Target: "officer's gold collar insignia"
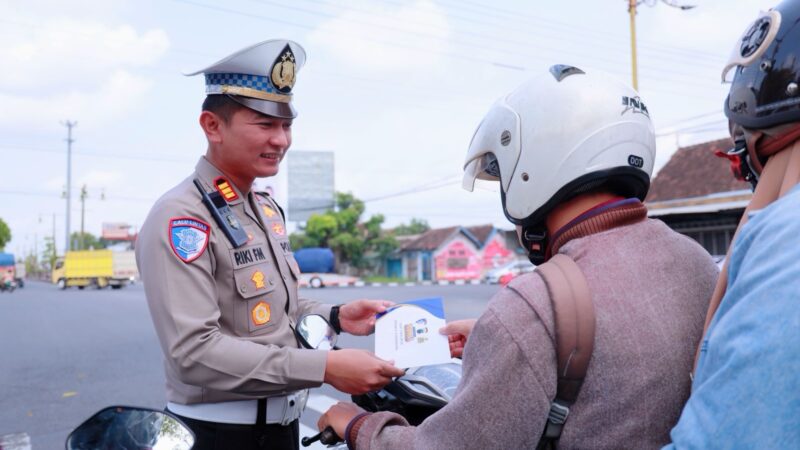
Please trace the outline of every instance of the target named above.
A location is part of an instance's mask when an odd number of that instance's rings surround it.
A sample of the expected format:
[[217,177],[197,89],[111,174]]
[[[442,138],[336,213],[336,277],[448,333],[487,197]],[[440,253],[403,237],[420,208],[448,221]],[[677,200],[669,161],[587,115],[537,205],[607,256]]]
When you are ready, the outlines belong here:
[[276,59],[271,70],[271,81],[280,92],[285,93],[289,93],[294,85],[296,78],[296,69],[295,56],[288,44],[287,44]]
[[265,278],[264,273],[258,270],[256,271],[255,271],[251,277],[251,282],[252,280],[256,289],[262,289],[266,287],[264,282]]
[[270,305],[262,301],[261,300],[251,311],[251,318],[253,322],[256,326],[264,325],[270,321],[271,315]]
[[282,224],[278,222],[274,222],[271,226],[272,231],[276,234],[280,236],[282,236],[285,234],[285,230]]
[[218,177],[214,179],[214,187],[218,190],[225,200],[229,202],[237,200],[239,197],[231,184],[227,180],[222,177]]
[[277,214],[276,213],[273,209],[268,206],[264,205],[262,205],[262,209],[264,214],[267,218],[271,218],[275,216]]

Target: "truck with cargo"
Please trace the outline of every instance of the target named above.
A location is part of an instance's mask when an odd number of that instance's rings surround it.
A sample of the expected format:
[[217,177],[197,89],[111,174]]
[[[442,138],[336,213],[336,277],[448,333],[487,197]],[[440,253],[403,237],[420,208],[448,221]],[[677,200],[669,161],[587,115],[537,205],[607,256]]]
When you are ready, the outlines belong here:
[[17,262],[15,266],[15,279],[17,283],[17,288],[23,288],[25,283],[26,273],[26,267],[24,262]]
[[93,287],[100,289],[109,286],[114,289],[119,289],[134,281],[138,276],[138,272],[133,251],[90,250],[86,251],[69,251],[63,258],[59,258],[52,273],[52,282],[62,289],[73,286],[80,288]]

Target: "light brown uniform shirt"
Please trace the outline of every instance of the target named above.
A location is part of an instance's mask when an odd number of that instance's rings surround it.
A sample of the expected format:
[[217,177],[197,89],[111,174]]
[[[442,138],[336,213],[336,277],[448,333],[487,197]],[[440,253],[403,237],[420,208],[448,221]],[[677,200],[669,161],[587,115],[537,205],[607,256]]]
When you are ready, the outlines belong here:
[[136,256],[153,322],[164,353],[168,400],[180,404],[208,403],[258,398],[318,386],[323,382],[327,352],[301,349],[292,331],[299,317],[307,313],[319,313],[328,319],[331,306],[297,298],[299,269],[290,248],[288,235],[279,207],[264,193],[240,193],[231,182],[226,190],[228,204],[250,241],[236,249],[214,220],[192,180],[197,178],[208,192],[215,191],[221,172],[203,157],[196,166],[195,173],[160,198],[149,213],[136,242]]

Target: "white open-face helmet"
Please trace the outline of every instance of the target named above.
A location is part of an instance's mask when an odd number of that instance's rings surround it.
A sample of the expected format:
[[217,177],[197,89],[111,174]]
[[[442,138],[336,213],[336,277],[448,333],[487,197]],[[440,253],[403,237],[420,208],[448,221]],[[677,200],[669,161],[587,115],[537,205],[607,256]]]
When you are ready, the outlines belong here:
[[627,197],[636,197],[643,200],[648,190],[655,157],[655,136],[648,110],[636,91],[609,75],[593,71],[588,73],[572,66],[556,65],[549,72],[527,82],[495,103],[476,130],[466,157],[463,188],[472,191],[476,179],[499,181],[504,213],[511,222],[523,228],[522,240],[533,262],[543,262],[543,257],[530,252],[544,252],[545,233],[544,219],[555,206],[578,194],[603,187]]

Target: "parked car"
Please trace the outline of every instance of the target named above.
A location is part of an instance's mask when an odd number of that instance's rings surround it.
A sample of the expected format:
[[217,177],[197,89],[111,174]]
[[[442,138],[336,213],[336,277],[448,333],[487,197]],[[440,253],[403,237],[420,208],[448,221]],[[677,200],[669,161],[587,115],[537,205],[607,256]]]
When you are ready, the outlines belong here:
[[505,277],[506,281],[511,279],[506,275],[511,275],[512,278],[521,274],[534,271],[536,266],[526,260],[515,260],[503,266],[490,270],[485,274],[484,279],[485,283],[495,284],[500,283],[501,279]]

